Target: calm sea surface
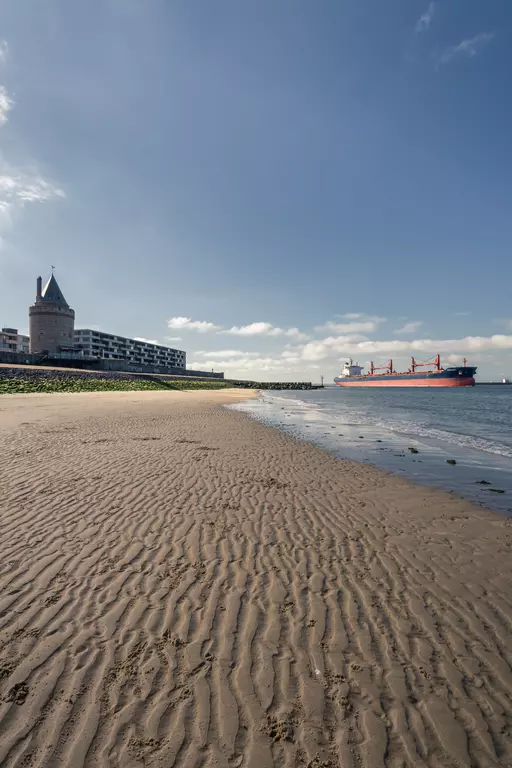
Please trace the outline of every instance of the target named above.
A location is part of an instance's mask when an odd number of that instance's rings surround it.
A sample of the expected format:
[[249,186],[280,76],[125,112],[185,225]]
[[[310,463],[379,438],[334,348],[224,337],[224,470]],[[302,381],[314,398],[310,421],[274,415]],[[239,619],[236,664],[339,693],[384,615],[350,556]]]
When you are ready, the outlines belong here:
[[[338,456],[370,463],[394,473],[401,473],[413,480],[456,492],[490,508],[512,515],[512,385],[432,390],[410,388],[376,389],[327,387],[323,390],[288,392],[262,392],[259,399],[241,403],[231,407],[248,413],[257,419],[321,446]],[[455,465],[446,464],[448,459],[457,461]],[[505,492],[496,493],[491,488]]]

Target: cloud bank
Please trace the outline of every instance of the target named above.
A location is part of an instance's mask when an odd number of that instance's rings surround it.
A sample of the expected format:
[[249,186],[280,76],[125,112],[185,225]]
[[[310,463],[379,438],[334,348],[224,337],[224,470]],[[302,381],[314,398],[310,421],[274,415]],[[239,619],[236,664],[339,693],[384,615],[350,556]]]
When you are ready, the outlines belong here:
[[323,360],[333,356],[354,355],[403,354],[419,352],[424,352],[433,354],[447,352],[465,354],[484,349],[512,349],[512,335],[497,334],[489,337],[466,337],[459,339],[420,339],[408,341],[396,340],[386,340],[380,341],[374,340],[356,341],[348,336],[330,337],[303,345],[296,351],[303,360]]
[[467,336],[462,338],[446,339],[423,338],[412,340],[389,339],[385,340],[373,340],[355,335],[331,336],[296,345],[288,345],[277,353],[251,352],[238,349],[230,349],[195,352],[195,361],[188,364],[192,369],[213,368],[226,371],[228,376],[249,376],[259,379],[266,373],[279,379],[300,380],[318,379],[318,372],[323,371],[328,376],[331,369],[336,369],[343,358],[353,357],[367,366],[370,359],[385,359],[404,360],[411,355],[424,359],[433,358],[435,354],[440,353],[444,364],[460,364],[464,356],[472,357],[478,352],[478,360],[472,362],[497,359],[491,354],[512,350],[512,335],[497,334],[492,336]]

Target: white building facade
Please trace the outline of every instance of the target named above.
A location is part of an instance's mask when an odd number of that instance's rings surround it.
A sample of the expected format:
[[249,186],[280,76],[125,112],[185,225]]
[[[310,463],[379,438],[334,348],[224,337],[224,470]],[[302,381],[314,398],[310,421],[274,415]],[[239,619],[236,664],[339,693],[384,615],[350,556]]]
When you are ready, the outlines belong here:
[[186,369],[186,352],[163,346],[90,329],[79,329],[74,331],[74,344],[76,351],[81,350],[85,357],[106,359],[123,361],[132,366],[157,366],[163,368],[169,368]]
[[0,330],[0,351],[5,352],[25,353],[28,354],[29,350],[29,337],[23,334],[19,334],[17,329],[5,327]]

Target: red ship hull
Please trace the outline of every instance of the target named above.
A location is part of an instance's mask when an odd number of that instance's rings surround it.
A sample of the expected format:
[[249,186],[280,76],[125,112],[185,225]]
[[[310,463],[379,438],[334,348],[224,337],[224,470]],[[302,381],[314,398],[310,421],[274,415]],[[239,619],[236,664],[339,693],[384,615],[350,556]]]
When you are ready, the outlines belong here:
[[359,380],[351,377],[344,381],[336,381],[337,386],[348,387],[360,386],[367,387],[388,387],[392,386],[397,387],[466,387],[475,385],[475,379],[471,377],[447,378],[423,378],[412,376],[409,378],[381,380],[378,376],[372,377],[368,376]]

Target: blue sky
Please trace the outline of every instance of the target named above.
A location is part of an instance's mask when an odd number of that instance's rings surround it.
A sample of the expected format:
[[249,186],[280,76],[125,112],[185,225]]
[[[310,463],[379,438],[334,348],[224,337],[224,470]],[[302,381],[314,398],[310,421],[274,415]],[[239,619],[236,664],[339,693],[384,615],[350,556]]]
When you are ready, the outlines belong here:
[[37,273],[47,277],[52,263],[65,296],[76,311],[77,325],[156,340],[186,349],[190,364],[225,369],[228,374],[275,379],[333,377],[346,354],[367,361],[423,359],[439,351],[453,362],[465,353],[485,377],[512,373],[512,309],[510,305],[512,220],[512,112],[509,77],[512,66],[512,4],[507,0],[407,0],[90,0],[85,4],[60,0],[2,0],[0,20],[0,323],[27,330],[27,305],[33,300]]

